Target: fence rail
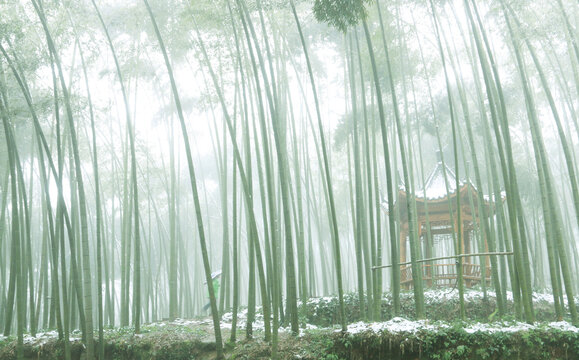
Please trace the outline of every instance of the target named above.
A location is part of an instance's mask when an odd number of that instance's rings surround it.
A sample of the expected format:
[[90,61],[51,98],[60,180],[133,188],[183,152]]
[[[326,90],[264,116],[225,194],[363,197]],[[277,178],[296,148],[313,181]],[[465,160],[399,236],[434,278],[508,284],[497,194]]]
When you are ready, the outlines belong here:
[[[449,263],[447,264],[427,264],[421,265],[423,281],[429,286],[451,286],[456,284],[458,278],[457,269],[457,265],[453,263]],[[470,287],[481,282],[482,280],[481,266],[478,264],[462,263],[463,277],[466,286]],[[401,266],[401,285],[407,288],[411,288],[413,279],[411,265]],[[490,282],[490,268],[487,266],[486,280]]]

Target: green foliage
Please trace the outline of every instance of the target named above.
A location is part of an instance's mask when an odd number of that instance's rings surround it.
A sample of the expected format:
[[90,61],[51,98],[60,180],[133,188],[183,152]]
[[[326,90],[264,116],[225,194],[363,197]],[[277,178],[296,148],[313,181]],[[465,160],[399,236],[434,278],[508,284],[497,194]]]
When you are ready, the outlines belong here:
[[345,33],[348,28],[357,24],[368,16],[367,9],[365,8],[365,4],[369,4],[371,0],[315,0],[313,9],[316,19],[321,22],[324,22]]
[[567,331],[547,331],[543,329],[523,330],[516,332],[484,332],[470,333],[463,330],[464,323],[458,322],[446,329],[440,328],[435,331],[422,329],[416,332],[403,333],[391,333],[387,331],[376,333],[369,331],[353,334],[343,334],[335,333],[331,335],[334,339],[335,347],[327,352],[341,358],[357,358],[372,359],[385,358],[453,360],[464,359],[503,359],[511,357],[529,359],[567,359],[576,358],[579,354],[576,347],[579,343],[579,334]]
[[308,333],[306,338],[308,351],[306,356],[313,358],[327,360],[336,360],[340,358],[332,352],[335,347],[334,339],[331,337],[322,335],[321,337],[319,332],[314,332],[316,331]]
[[[338,323],[338,297],[325,297],[310,300],[307,304],[307,323],[318,326],[328,327]],[[443,320],[448,321],[456,320],[459,306],[458,299],[444,300],[427,299],[425,306],[427,318],[433,321]],[[500,319],[496,313],[497,306],[494,298],[466,301],[467,319],[485,323]],[[356,293],[349,293],[344,296],[347,321],[350,323],[362,320],[359,307],[359,299]],[[401,316],[407,319],[415,319],[414,300],[410,293],[404,291],[401,295]],[[553,306],[544,302],[537,302],[533,305],[537,311],[537,321],[552,321],[556,319]],[[394,315],[391,294],[385,294],[382,300],[381,309],[381,319],[391,319]],[[510,301],[506,303],[507,311],[513,313],[514,303]],[[514,320],[513,316],[507,315],[500,320]]]
[[[354,359],[418,359],[452,360],[465,359],[504,359],[510,357],[524,359],[579,359],[579,333],[538,326],[530,330],[482,332],[468,332],[463,329],[470,323],[456,321],[445,327],[407,331],[391,332],[384,330],[377,332],[369,330],[354,334],[338,332],[330,329],[306,330],[301,337],[294,337],[286,333],[281,333],[279,353],[281,359],[316,359],[333,360],[349,358]],[[214,355],[215,345],[205,327],[199,326],[167,324],[151,324],[143,326],[143,334],[135,335],[131,326],[108,330],[105,338],[106,359],[155,359],[160,360],[175,359],[207,359]],[[230,359],[252,359],[269,358],[271,354],[270,344],[257,339],[242,341],[227,349]],[[58,359],[63,358],[63,343],[55,338],[44,341],[26,341],[25,354],[27,358]],[[10,337],[0,339],[0,359],[15,359],[16,338]],[[85,348],[78,339],[71,342],[72,358],[81,358]]]

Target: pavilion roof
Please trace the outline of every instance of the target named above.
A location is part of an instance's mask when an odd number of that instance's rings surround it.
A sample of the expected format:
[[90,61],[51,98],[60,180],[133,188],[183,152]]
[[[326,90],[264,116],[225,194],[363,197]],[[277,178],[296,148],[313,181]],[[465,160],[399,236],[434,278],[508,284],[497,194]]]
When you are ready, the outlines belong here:
[[[432,202],[437,203],[446,201],[449,198],[456,196],[457,191],[456,176],[455,172],[439,160],[436,166],[425,181],[424,188],[416,191],[414,195],[414,199],[419,202]],[[463,179],[459,181],[459,191],[462,192],[468,186],[473,191],[477,192],[478,190],[474,184],[469,180]],[[406,188],[404,185],[400,185],[397,197],[398,201],[407,196]],[[485,203],[494,202],[496,196],[483,195]],[[381,204],[383,209],[387,212],[389,211],[389,205],[385,197]],[[503,200],[506,198],[506,193],[502,191],[499,198]],[[447,191],[448,184],[448,193]]]
[[[453,194],[456,190],[456,176],[453,170],[452,170],[445,164],[440,161],[427,179],[423,189],[416,191],[415,196],[418,198],[429,200],[435,200],[445,198],[449,194]],[[461,180],[459,184],[461,188],[466,182]],[[445,171],[446,173],[446,182],[445,179]],[[448,193],[447,192],[447,183],[448,185]]]

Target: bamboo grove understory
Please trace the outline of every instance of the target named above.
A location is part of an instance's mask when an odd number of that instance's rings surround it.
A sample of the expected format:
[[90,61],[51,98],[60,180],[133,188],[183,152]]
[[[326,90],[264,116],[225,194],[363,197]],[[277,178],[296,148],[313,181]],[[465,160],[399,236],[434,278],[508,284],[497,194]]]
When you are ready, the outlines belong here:
[[[276,358],[281,325],[296,335],[302,331],[308,298],[326,295],[338,296],[340,329],[347,330],[344,293],[356,292],[363,320],[380,322],[383,293],[392,294],[394,316],[401,313],[402,266],[410,265],[416,317],[425,318],[423,267],[445,258],[455,261],[461,318],[465,319],[463,262],[471,258],[481,267],[481,291],[495,294],[499,318],[506,315],[507,292],[512,292],[516,319],[534,323],[533,291],[552,291],[556,316],[579,325],[575,301],[579,283],[579,191],[577,159],[579,152],[579,6],[576,1],[464,0],[437,1],[329,0],[298,1],[252,0],[16,1],[0,2],[0,332],[18,337],[20,358],[25,334],[56,328],[67,359],[71,357],[69,338],[73,330],[80,328],[88,359],[104,358],[103,328],[129,325],[138,334],[142,323],[212,315],[218,357],[223,357],[223,343],[237,341],[237,317],[242,308],[248,309],[245,337],[264,336]],[[444,196],[467,184],[476,190],[446,203],[453,233],[449,253],[433,253],[435,219],[425,204],[426,226],[419,225],[418,197],[436,163],[442,164]],[[477,215],[470,249],[464,249],[462,207]],[[232,311],[233,325],[229,340],[221,335],[220,316]],[[401,257],[402,212],[407,219],[408,262]],[[263,313],[263,331],[253,331],[257,312]],[[405,204],[396,204],[401,191],[408,195]]]

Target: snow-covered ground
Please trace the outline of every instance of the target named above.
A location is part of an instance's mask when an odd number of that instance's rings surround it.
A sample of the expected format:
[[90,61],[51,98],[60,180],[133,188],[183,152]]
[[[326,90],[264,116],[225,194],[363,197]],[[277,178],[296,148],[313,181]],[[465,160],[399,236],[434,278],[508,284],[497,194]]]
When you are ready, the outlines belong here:
[[[381,333],[381,332],[413,334],[421,330],[426,330],[433,331],[450,328],[450,324],[443,322],[436,322],[431,324],[426,320],[410,321],[400,317],[396,317],[388,321],[368,323],[362,322],[353,323],[348,326],[347,333],[354,334],[365,332]],[[535,325],[513,321],[514,322],[478,323],[466,324],[463,328],[467,333],[485,333],[506,332],[510,333],[537,329],[567,331],[578,333],[578,328],[564,321],[545,323],[539,323]]]
[[[424,291],[426,304],[445,302],[448,301],[458,301],[459,295],[458,289],[454,288],[449,289],[447,288],[441,288],[439,289],[431,289]],[[483,291],[472,289],[466,289],[464,294],[465,302],[479,301],[483,299],[484,295]],[[553,295],[546,293],[533,293],[533,302],[545,302],[553,305]],[[488,290],[486,296],[490,299],[495,299],[496,295],[494,291]],[[403,293],[400,298],[413,298],[413,294],[409,293]],[[512,291],[507,291],[507,300],[512,301],[513,299]]]
[[[450,301],[458,301],[459,296],[457,288],[440,288],[438,289],[429,289],[424,292],[425,296],[425,302],[428,304],[432,304]],[[481,290],[471,289],[466,289],[464,296],[466,302],[479,301],[484,298],[484,294]],[[545,293],[533,292],[533,302],[540,303],[553,304],[554,300],[553,295],[549,293]],[[401,293],[401,299],[409,299],[413,298],[413,294],[408,292]],[[488,289],[487,294],[488,299],[495,299],[496,295],[494,291]],[[506,291],[507,301],[513,301],[513,295],[511,291]],[[386,301],[390,301],[392,297],[388,296],[383,299]],[[579,301],[579,297],[575,297],[576,302]]]
[[433,324],[429,324],[427,320],[423,320],[411,321],[400,317],[396,317],[392,319],[384,322],[371,322],[373,323],[358,322],[348,325],[347,332],[351,334],[354,334],[362,332],[371,331],[375,333],[378,333],[386,331],[392,333],[414,333],[421,329],[434,330],[441,328],[449,327],[448,325],[441,323]]
[[[35,346],[40,346],[52,340],[58,339],[58,333],[54,330],[49,331],[37,333],[35,337],[29,334],[24,334],[23,340],[24,344]],[[70,341],[74,341],[81,340],[80,333],[75,332],[69,336]],[[9,338],[0,334],[0,342],[7,340]]]
[[[440,321],[418,320],[414,321],[396,317],[387,321],[381,322],[357,322],[348,325],[348,333],[354,334],[366,331],[377,333],[385,331],[392,333],[414,333],[420,330],[437,330],[451,327],[449,322]],[[499,332],[513,332],[529,330],[537,328],[546,329],[553,329],[565,331],[579,332],[578,328],[564,321],[544,323],[533,325],[514,321],[510,322],[476,323],[465,323],[464,330],[470,333],[484,332],[488,333]],[[459,293],[457,289],[440,288],[442,289],[430,289],[425,292],[425,302],[429,304],[435,304],[449,301],[458,302]],[[326,296],[324,297],[312,298],[308,300],[308,306],[321,307],[329,303],[337,301],[337,297]],[[464,296],[466,302],[481,301],[484,297],[484,293],[479,290],[467,289]],[[553,295],[546,293],[533,293],[533,302],[553,305]],[[232,313],[225,313],[222,318],[221,327],[231,329]],[[244,328],[246,323],[247,310],[242,310],[238,315],[238,328]],[[257,314],[258,319],[254,324],[254,330],[263,330],[263,318],[262,314]],[[412,293],[405,292],[400,295],[402,299],[409,300],[414,297]],[[492,300],[496,297],[494,291],[487,291],[487,297]],[[306,329],[325,329],[307,323]],[[391,302],[391,296],[386,295],[382,301]],[[512,301],[512,293],[507,291],[507,300]],[[279,329],[283,331],[288,329]]]
[[[381,333],[381,332],[413,334],[421,330],[435,331],[450,328],[450,323],[441,321],[418,320],[414,321],[396,317],[387,321],[381,322],[357,322],[348,325],[347,332],[351,334],[366,332]],[[537,329],[568,331],[579,333],[579,329],[565,321],[542,323],[538,323],[534,325],[513,321],[509,322],[499,322],[488,323],[464,323],[464,331],[472,333],[516,332]],[[194,328],[201,327],[211,328],[213,323],[211,318],[190,320],[179,319],[142,325],[149,328],[171,326]],[[434,289],[425,291],[425,300],[427,304],[433,304],[452,301],[458,301],[458,289]],[[38,346],[58,337],[57,331],[39,332],[36,336],[25,335],[24,343]],[[329,296],[309,299],[308,306],[321,307],[338,299]],[[469,302],[482,300],[484,295],[481,291],[469,289],[465,293],[465,301]],[[533,293],[533,299],[535,303],[543,302],[547,304],[553,304],[553,294]],[[244,330],[247,323],[247,309],[241,309],[238,313],[237,326],[238,330]],[[233,313],[229,312],[223,315],[220,323],[222,329],[232,330]],[[264,330],[263,316],[258,307],[253,326],[253,330],[258,332]],[[318,327],[307,323],[306,330],[321,329],[340,331],[335,329]],[[80,333],[76,331],[71,334],[71,341],[80,340]],[[403,300],[409,300],[413,297],[412,293],[404,293],[400,295]],[[493,291],[488,291],[487,296],[493,300],[495,296]],[[386,295],[382,301],[391,302],[391,296]],[[507,297],[512,301],[512,293],[508,292]],[[0,335],[0,341],[5,341],[6,337]],[[280,329],[280,331],[289,331],[289,327]]]
[[[413,321],[399,317],[394,318],[383,322],[358,322],[347,325],[347,333],[352,334],[356,334],[366,332],[371,332],[377,334],[385,332],[393,334],[414,334],[422,330],[433,331],[441,330],[451,328],[449,323],[439,321],[431,323],[427,320],[419,320]],[[576,327],[564,321],[544,323],[538,323],[534,325],[514,321],[510,322],[480,323],[465,323],[464,330],[469,333],[493,333],[500,332],[511,333],[536,329],[565,331],[570,332],[579,333],[579,328]],[[40,346],[51,340],[57,339],[58,335],[55,331],[38,333],[35,337],[28,335],[24,335],[24,343],[29,345]],[[212,321],[210,319],[204,320],[186,320],[178,319],[172,322],[158,323],[154,325],[162,327],[168,325],[182,326],[186,327],[207,326],[211,326]],[[230,330],[232,325],[230,318],[221,322],[221,328]],[[254,331],[263,331],[263,321],[256,321],[254,324]],[[242,331],[245,327],[245,321],[242,314],[238,322],[238,329]],[[332,330],[328,328],[320,328],[314,325],[308,324],[305,329]],[[80,340],[79,336],[72,336],[69,340],[74,341]],[[289,330],[286,328],[280,328],[281,333]],[[0,341],[6,340],[6,337],[0,335]],[[333,329],[333,331],[339,332],[341,329]]]

